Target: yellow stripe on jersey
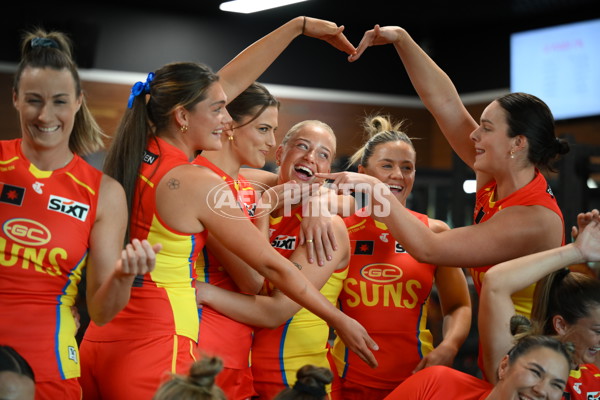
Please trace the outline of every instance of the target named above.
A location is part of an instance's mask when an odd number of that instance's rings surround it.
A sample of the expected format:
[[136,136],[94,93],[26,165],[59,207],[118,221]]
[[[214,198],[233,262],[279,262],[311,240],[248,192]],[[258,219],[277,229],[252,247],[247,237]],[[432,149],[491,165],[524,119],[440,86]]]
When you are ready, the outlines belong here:
[[93,195],[97,194],[96,193],[95,190],[94,190],[89,186],[75,177],[72,173],[68,172],[65,174],[70,177],[72,179],[78,184],[86,189]]
[[50,177],[52,175],[53,171],[44,171],[39,169],[32,163],[30,163],[29,170],[30,173],[37,178],[41,179]]
[[378,229],[385,230],[387,231],[388,229],[385,223],[377,221],[378,220],[373,220],[373,221],[375,225]]
[[[199,325],[193,278],[194,274],[194,266],[191,260],[197,246],[202,244],[195,243],[195,236],[190,234],[183,234],[174,232],[165,227],[154,214],[151,228],[147,238],[150,243],[163,243],[163,249],[156,255],[156,265],[154,270],[150,275],[156,286],[165,290],[169,300],[177,334],[185,336],[197,341]],[[188,258],[184,260],[181,254],[189,254]]]
[[8,160],[2,161],[4,160],[0,160],[0,165],[6,165],[11,163],[19,159],[20,158],[16,156]]
[[144,176],[145,175],[139,174],[138,176],[140,179],[151,187],[153,188],[155,186],[153,182],[149,179]]
[[56,331],[57,333],[57,348],[55,349],[59,362],[60,375],[65,379],[75,378],[80,376],[79,353],[76,337],[77,327],[71,309],[74,305],[78,290],[78,283],[80,282],[83,269],[87,263],[87,253],[79,263],[70,271],[68,279],[69,282],[65,285],[64,294],[60,296]]

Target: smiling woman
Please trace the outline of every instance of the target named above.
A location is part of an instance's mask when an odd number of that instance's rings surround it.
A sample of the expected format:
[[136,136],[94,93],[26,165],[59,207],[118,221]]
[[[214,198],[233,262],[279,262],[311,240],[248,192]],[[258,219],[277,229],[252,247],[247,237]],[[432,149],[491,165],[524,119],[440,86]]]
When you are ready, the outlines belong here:
[[336,48],[350,54],[355,50],[343,34],[343,29],[331,21],[298,16],[251,44],[216,73],[205,64],[193,62],[175,62],[164,65],[148,76],[148,90],[137,92],[123,117],[105,161],[105,171],[124,185],[131,214],[129,236],[164,241],[166,250],[157,256],[157,270],[137,278],[128,305],[115,319],[105,326],[89,325],[82,342],[82,384],[85,398],[136,399],[151,398],[166,371],[185,373],[194,359],[197,348],[199,324],[195,285],[195,263],[204,246],[209,231],[227,249],[270,280],[294,300],[310,309],[337,328],[355,350],[372,365],[376,365],[371,349],[376,347],[362,326],[339,311],[286,259],[277,253],[237,205],[230,207],[230,219],[214,211],[214,188],[223,185],[222,176],[207,168],[201,168],[191,162],[199,151],[221,149],[223,145],[221,138],[232,121],[225,106],[252,84],[303,30],[305,35],[324,40]]
[[105,325],[126,305],[135,276],[154,270],[155,253],[161,246],[151,247],[148,242],[135,240],[122,251],[123,242],[127,221],[127,209],[123,188],[113,179],[91,166],[79,156],[100,149],[104,137],[86,106],[76,65],[71,58],[71,43],[63,33],[38,31],[26,33],[22,45],[22,58],[14,78],[13,103],[19,114],[22,138],[0,142],[0,180],[1,184],[0,207],[0,264],[0,342],[14,347],[31,365],[35,373],[36,399],[81,399],[81,389],[77,379],[80,374],[80,360],[76,338],[77,324],[71,309],[78,295],[78,286],[85,271],[88,314],[97,325]]
[[[471,319],[470,298],[463,270],[418,261],[404,249],[404,241],[393,235],[394,227],[380,221],[385,215],[384,209],[371,208],[374,201],[367,201],[368,205],[344,219],[352,245],[349,273],[339,298],[340,308],[347,314],[364,324],[377,340],[395,351],[381,354],[382,362],[377,370],[367,369],[346,348],[342,341],[336,340],[332,350],[341,384],[334,384],[343,400],[382,399],[401,382],[418,370],[433,365],[451,365],[460,347],[468,335]],[[416,152],[410,139],[402,129],[402,122],[396,123],[386,114],[365,117],[364,124],[367,140],[351,158],[350,163],[357,165],[359,173],[316,174],[321,177],[334,179],[333,185],[356,184],[357,188],[365,182],[375,181],[380,185],[369,192],[375,200],[385,190],[404,207],[414,185],[415,177]],[[428,303],[435,284],[439,294],[443,316],[446,321],[444,338],[436,338],[439,344],[435,349],[432,334],[426,327]],[[443,221],[429,218],[425,215],[409,211],[425,229],[440,233],[449,229]],[[402,351],[403,357],[397,357],[396,351]]]

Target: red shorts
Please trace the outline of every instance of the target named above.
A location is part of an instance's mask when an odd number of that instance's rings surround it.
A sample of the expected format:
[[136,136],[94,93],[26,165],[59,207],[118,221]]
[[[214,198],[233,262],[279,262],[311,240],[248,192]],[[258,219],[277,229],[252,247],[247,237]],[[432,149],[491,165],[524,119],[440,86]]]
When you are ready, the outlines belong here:
[[37,382],[35,384],[35,400],[54,400],[58,399],[63,400],[82,400],[82,390],[78,378],[71,378],[73,379]]
[[83,398],[87,400],[102,399],[121,400],[142,399],[152,399],[160,384],[170,378],[173,373],[188,375],[191,364],[195,361],[196,342],[186,337],[177,335],[104,342],[89,341],[84,338],[80,346],[81,360],[81,376],[80,381],[83,391]]
[[217,376],[215,382],[224,392],[228,400],[247,400],[258,394],[254,391],[252,373],[250,367],[243,369],[233,369],[225,367]]

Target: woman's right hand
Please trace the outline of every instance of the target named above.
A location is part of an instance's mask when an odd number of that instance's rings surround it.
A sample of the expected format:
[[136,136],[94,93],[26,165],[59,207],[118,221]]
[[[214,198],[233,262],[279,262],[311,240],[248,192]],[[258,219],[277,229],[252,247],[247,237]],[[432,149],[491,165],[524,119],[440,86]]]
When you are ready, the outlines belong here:
[[586,262],[592,262],[600,261],[600,213],[595,209],[586,213],[580,213],[577,217],[579,229],[577,237],[574,243],[581,253]]
[[355,352],[363,361],[373,368],[378,366],[377,360],[372,351],[377,351],[379,348],[375,342],[368,334],[365,328],[356,320],[342,313],[343,317],[338,325],[334,326],[335,333],[351,351]]
[[356,49],[349,41],[343,33],[344,29],[343,25],[338,27],[334,22],[308,17],[302,17],[303,29],[303,34],[307,36],[323,40],[327,42],[337,49],[346,53],[351,56],[356,53]]

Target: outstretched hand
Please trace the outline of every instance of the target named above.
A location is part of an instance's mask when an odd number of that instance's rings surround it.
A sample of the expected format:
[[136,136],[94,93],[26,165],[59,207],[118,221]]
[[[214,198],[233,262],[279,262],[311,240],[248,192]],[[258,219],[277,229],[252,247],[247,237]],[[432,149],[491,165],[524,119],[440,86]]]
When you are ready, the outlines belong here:
[[373,368],[376,368],[378,365],[377,361],[371,350],[377,351],[379,347],[368,334],[365,328],[357,321],[347,316],[342,319],[343,323],[335,327],[335,332],[349,349],[354,352],[366,363]]
[[337,49],[346,53],[351,56],[356,53],[356,49],[349,41],[343,33],[344,29],[345,29],[343,25],[338,27],[334,22],[308,17],[302,17],[306,19],[303,21],[304,25],[304,29],[303,34],[307,36],[323,40],[327,42]]
[[584,259],[588,262],[600,261],[600,213],[595,209],[589,212],[579,214],[577,219],[579,228],[577,237],[574,244],[580,251]]
[[399,40],[403,29],[397,26],[390,26],[380,27],[379,25],[375,25],[373,29],[366,31],[358,46],[355,54],[351,54],[348,59],[351,62],[358,60],[367,48],[371,46],[381,45],[393,43]]
[[145,239],[141,241],[137,239],[133,239],[131,243],[128,243],[122,251],[119,263],[118,270],[122,275],[143,275],[153,271],[155,267],[156,255],[162,248],[162,244],[156,244],[152,245]]

